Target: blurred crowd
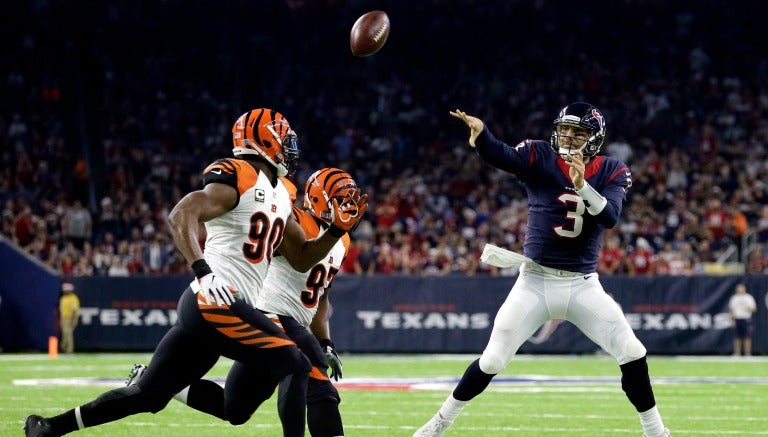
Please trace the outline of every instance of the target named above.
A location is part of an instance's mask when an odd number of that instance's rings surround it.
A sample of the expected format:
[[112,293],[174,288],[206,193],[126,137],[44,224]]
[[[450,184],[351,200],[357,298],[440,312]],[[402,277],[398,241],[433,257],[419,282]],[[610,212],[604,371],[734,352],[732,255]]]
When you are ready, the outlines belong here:
[[[486,242],[522,252],[527,212],[525,190],[515,177],[484,165],[466,145],[467,129],[447,115],[457,107],[481,118],[496,136],[513,145],[526,138],[549,139],[556,112],[569,101],[586,100],[601,108],[607,119],[608,139],[601,152],[621,159],[631,167],[633,183],[620,225],[606,233],[598,271],[603,274],[650,275],[705,275],[708,264],[741,263],[749,274],[768,273],[768,80],[768,56],[759,37],[761,14],[705,2],[626,1],[622,2],[493,1],[365,2],[280,0],[263,2],[89,1],[40,0],[9,5],[1,32],[12,47],[0,62],[0,199],[3,235],[18,247],[64,275],[167,275],[191,273],[169,237],[167,215],[183,194],[200,186],[202,169],[214,159],[231,155],[231,125],[239,114],[253,107],[273,107],[285,114],[299,134],[303,163],[294,178],[300,188],[313,171],[326,165],[347,169],[370,196],[370,210],[356,232],[343,270],[349,274],[452,275],[509,274],[478,262]],[[369,58],[353,58],[347,46],[349,28],[360,13],[384,7],[393,22],[389,41],[381,52]]]

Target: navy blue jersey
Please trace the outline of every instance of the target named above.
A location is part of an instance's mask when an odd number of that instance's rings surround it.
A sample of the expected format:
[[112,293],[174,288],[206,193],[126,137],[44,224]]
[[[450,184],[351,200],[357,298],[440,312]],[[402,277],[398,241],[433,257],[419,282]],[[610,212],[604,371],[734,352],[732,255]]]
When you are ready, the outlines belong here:
[[513,147],[495,138],[486,127],[476,141],[476,151],[483,160],[495,167],[514,174],[525,184],[528,196],[529,213],[524,248],[525,255],[543,266],[575,272],[591,273],[596,271],[602,237],[606,228],[612,228],[618,222],[626,195],[626,191],[631,185],[631,177],[627,165],[615,158],[604,156],[595,156],[586,166],[584,179],[607,200],[607,205],[596,217],[587,212],[585,202],[577,193],[568,174],[570,168],[552,148],[549,142],[538,140],[526,140]]

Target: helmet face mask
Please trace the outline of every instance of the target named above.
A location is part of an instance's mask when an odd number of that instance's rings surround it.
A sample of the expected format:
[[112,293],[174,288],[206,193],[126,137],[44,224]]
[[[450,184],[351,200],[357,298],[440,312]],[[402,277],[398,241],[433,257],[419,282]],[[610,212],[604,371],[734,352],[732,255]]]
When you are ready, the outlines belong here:
[[[600,110],[588,103],[582,102],[577,102],[568,105],[561,110],[558,116],[553,123],[553,129],[551,139],[551,147],[564,159],[566,159],[577,150],[587,157],[592,157],[600,151],[606,135],[605,118]],[[577,128],[586,129],[588,132],[588,137],[578,149],[561,146],[560,142],[561,134],[559,130],[560,126],[572,126]],[[578,140],[581,137],[577,135],[574,139]]]
[[267,108],[258,108],[242,114],[235,123],[232,129],[233,141],[233,153],[237,158],[246,155],[257,155],[264,159],[276,169],[277,176],[281,177],[292,174],[297,168],[300,156],[297,136],[284,116],[278,112]]
[[329,224],[333,219],[333,208],[332,199],[337,199],[340,203],[352,192],[358,188],[356,183],[349,173],[339,169],[328,167],[319,170],[309,177],[306,184],[305,189],[304,207],[312,213],[312,215]]

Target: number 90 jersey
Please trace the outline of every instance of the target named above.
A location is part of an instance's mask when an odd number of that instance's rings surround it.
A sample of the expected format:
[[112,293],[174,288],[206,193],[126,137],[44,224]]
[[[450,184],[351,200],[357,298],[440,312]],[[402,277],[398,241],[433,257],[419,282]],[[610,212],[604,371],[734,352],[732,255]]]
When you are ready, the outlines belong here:
[[[271,265],[265,281],[257,300],[255,307],[266,312],[290,316],[296,320],[304,326],[308,326],[316,313],[319,300],[331,283],[348,251],[350,240],[349,235],[345,234],[333,247],[322,261],[315,265],[306,272],[301,272],[294,270],[283,256],[276,256]],[[326,231],[320,228],[318,221],[308,212],[297,207],[293,207],[293,216],[303,229],[308,240],[314,238]]]
[[236,289],[240,297],[253,305],[267,275],[268,268],[274,252],[283,240],[286,220],[290,217],[291,205],[288,192],[281,180],[273,187],[268,177],[258,171],[245,160],[227,158],[216,161],[203,171],[203,184],[220,183],[231,186],[236,189],[239,197],[235,207],[220,216],[205,222],[207,235],[205,243],[204,256],[213,271]]

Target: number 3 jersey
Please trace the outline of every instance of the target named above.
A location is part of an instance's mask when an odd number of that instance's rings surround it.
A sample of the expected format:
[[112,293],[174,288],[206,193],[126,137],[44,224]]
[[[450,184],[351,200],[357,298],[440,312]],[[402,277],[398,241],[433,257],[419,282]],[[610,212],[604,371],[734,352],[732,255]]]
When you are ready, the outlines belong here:
[[286,220],[290,219],[291,205],[288,192],[281,180],[273,187],[268,177],[256,169],[245,160],[227,158],[215,161],[203,171],[203,184],[220,183],[231,186],[237,190],[238,200],[235,207],[220,216],[205,222],[205,226],[207,234],[204,252],[205,259],[215,273],[236,289],[240,297],[253,305],[267,275],[268,268],[274,251],[282,242]]
[[[256,302],[255,307],[266,312],[290,316],[305,326],[309,325],[317,311],[318,302],[339,270],[342,262],[348,251],[350,240],[348,235],[344,234],[329,252],[325,258],[306,272],[300,272],[293,269],[284,257],[278,255],[274,258],[263,286]],[[299,208],[293,207],[293,216],[303,229],[308,240],[314,238],[325,232],[320,226],[317,219],[308,212]]]

